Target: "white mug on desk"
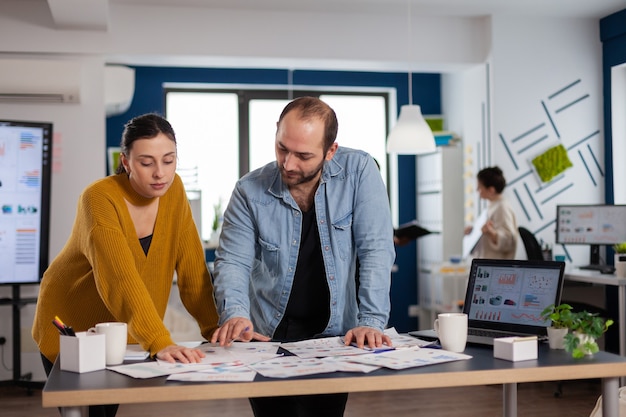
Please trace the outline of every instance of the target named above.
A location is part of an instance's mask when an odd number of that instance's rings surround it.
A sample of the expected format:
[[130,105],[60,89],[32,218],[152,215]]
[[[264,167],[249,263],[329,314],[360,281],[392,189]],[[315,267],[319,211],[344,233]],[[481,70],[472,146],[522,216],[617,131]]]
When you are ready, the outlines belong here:
[[89,329],[89,332],[103,334],[105,335],[105,346],[106,366],[123,364],[127,343],[127,324],[122,322],[106,322],[96,324],[96,326]]
[[468,319],[467,314],[461,313],[440,313],[434,323],[434,328],[438,336],[441,345],[443,349],[453,352],[463,352],[467,341],[468,323]]

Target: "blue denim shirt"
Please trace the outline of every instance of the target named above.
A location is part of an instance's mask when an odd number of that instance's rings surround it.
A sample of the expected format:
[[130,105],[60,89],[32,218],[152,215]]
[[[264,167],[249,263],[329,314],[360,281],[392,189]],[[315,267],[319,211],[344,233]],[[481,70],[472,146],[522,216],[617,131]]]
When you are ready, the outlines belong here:
[[[324,163],[320,183],[315,194],[315,208],[327,281],[330,292],[330,318],[323,335],[340,335],[357,326],[367,326],[383,330],[389,318],[391,270],[395,257],[389,202],[383,181],[372,157],[363,151],[339,147],[333,159]],[[246,175],[237,182],[224,216],[224,221],[214,266],[214,289],[221,324],[234,317],[250,318],[257,332],[272,336],[285,312],[293,283],[301,236],[302,213],[281,178],[277,163],[273,162]],[[357,255],[360,266],[359,308],[356,299],[355,270]]]

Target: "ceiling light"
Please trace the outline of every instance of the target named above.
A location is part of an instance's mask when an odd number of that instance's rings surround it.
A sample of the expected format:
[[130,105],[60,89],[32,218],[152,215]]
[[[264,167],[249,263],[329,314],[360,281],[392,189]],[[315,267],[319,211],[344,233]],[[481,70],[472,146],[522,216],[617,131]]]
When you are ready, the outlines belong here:
[[421,113],[420,105],[402,105],[399,118],[390,133],[387,139],[387,152],[397,154],[419,154],[435,152],[436,146],[434,136],[430,128]]
[[409,104],[401,107],[400,115],[395,125],[392,129],[387,138],[387,152],[394,154],[418,154],[431,153],[436,151],[436,145],[433,133],[422,115],[420,106],[412,104],[412,75],[410,70],[411,44],[411,0],[407,0],[408,6],[408,53],[409,61],[408,86]]

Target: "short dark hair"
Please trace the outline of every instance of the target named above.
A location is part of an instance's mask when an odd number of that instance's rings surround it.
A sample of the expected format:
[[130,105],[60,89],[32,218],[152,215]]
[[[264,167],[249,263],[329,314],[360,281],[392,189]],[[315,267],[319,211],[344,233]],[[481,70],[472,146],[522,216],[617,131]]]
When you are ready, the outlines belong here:
[[[120,145],[121,153],[127,156],[132,148],[134,141],[141,139],[154,138],[161,132],[176,144],[176,139],[174,131],[170,123],[164,118],[158,114],[154,113],[148,113],[136,117],[127,122],[124,129]],[[125,172],[123,165],[120,163],[116,170],[116,175]]]
[[486,188],[493,187],[498,194],[502,193],[506,185],[506,181],[500,168],[496,166],[485,168],[478,172],[477,177],[478,181]]
[[277,128],[285,116],[290,112],[297,109],[300,113],[299,119],[304,120],[309,120],[317,118],[321,119],[324,123],[324,142],[323,147],[325,153],[332,145],[336,139],[338,128],[338,123],[336,115],[333,109],[327,104],[318,98],[309,96],[305,96],[294,99],[286,105],[281,114],[278,121]]

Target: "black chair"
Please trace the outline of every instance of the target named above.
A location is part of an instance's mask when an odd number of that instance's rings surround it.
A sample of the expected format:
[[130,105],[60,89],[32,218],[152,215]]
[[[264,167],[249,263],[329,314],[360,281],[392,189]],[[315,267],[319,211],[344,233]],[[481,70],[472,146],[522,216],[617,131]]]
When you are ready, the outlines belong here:
[[518,230],[525,248],[528,260],[544,260],[543,256],[542,249],[539,243],[532,232],[527,229],[523,227],[518,227]]

